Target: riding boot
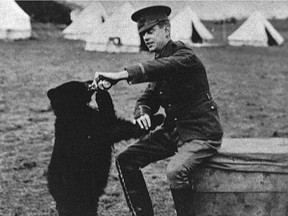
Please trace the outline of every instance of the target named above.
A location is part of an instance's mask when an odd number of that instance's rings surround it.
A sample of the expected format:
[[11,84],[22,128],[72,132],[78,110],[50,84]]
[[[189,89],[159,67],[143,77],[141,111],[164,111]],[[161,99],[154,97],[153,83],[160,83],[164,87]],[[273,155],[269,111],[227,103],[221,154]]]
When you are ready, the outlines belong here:
[[121,169],[121,167],[118,162],[116,162],[117,168],[119,174],[119,178],[124,192],[127,203],[129,208],[132,213],[132,216],[152,216],[154,215],[152,203],[146,185],[143,175],[140,169],[126,170],[128,169]]
[[194,208],[193,197],[193,191],[191,187],[187,188],[181,189],[176,189],[170,188],[174,202],[175,207],[177,214],[177,216],[196,216]]

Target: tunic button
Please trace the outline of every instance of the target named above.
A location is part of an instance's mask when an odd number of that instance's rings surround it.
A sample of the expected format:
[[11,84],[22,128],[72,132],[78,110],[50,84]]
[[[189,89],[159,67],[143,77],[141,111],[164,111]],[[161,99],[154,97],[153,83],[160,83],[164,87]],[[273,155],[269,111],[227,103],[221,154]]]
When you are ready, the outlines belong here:
[[174,118],[175,121],[177,121],[177,118]]
[[159,92],[160,96],[163,92],[161,92],[163,91]]
[[212,110],[216,108],[212,105],[211,108]]
[[168,107],[171,107],[173,105],[169,104],[168,103]]

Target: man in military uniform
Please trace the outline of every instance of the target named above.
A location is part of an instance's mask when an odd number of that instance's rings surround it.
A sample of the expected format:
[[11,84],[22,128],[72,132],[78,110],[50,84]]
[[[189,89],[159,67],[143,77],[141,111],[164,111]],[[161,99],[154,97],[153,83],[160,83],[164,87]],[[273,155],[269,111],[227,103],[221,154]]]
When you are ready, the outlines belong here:
[[139,32],[150,51],[155,53],[155,59],[130,66],[119,72],[96,72],[94,84],[99,88],[105,89],[107,83],[115,84],[120,80],[128,80],[129,84],[150,82],[142,96],[137,100],[135,111],[135,120],[141,128],[148,129],[151,125],[150,116],[158,112],[160,106],[164,108],[166,117],[163,125],[142,138],[137,142],[118,155],[116,163],[120,179],[129,208],[134,216],[150,216],[154,215],[151,201],[141,170],[144,167],[153,162],[173,156],[167,167],[167,175],[178,216],[194,216],[193,208],[187,205],[191,200],[193,192],[192,178],[193,172],[197,166],[217,152],[221,145],[223,132],[218,113],[218,106],[212,98],[204,66],[191,49],[181,42],[173,42],[170,38],[170,24],[168,19],[171,9],[166,6],[153,6],[139,10],[132,15],[132,20],[138,23]]

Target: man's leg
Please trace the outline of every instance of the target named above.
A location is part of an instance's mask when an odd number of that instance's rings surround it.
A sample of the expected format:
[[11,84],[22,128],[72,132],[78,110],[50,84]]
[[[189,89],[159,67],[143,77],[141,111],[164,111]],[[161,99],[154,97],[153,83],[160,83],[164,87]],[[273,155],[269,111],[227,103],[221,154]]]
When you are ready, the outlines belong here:
[[194,209],[193,205],[191,208],[191,203],[193,203],[193,186],[190,181],[194,171],[197,166],[215,154],[221,145],[221,141],[212,141],[192,140],[191,142],[187,142],[182,145],[178,147],[178,152],[172,159],[169,163],[167,169],[167,175],[170,185],[171,191],[173,198],[177,215],[178,216],[195,216]]
[[116,164],[119,175],[120,180],[125,196],[127,203],[133,216],[154,216],[152,204],[146,185],[144,178],[140,169],[144,167],[150,163],[169,157],[175,154],[178,139],[172,139],[170,134],[166,132],[162,129],[160,129],[146,136],[136,143],[128,147],[126,150],[119,154],[116,160]]

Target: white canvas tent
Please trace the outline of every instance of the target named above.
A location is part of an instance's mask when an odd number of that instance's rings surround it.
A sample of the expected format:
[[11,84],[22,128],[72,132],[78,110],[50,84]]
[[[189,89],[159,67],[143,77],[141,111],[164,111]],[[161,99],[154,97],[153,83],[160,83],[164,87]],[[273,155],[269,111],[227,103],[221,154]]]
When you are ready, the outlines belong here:
[[139,52],[140,48],[140,39],[137,28],[137,24],[131,20],[131,14],[135,11],[130,3],[126,2],[113,14],[107,20],[99,29],[95,29],[93,33],[87,38],[86,43],[85,50],[90,51],[97,51],[118,52]]
[[271,24],[260,12],[254,12],[239,28],[228,37],[228,43],[233,46],[241,46],[245,45],[250,46],[266,46],[279,45],[283,44],[284,40],[283,38]]
[[[246,18],[250,15],[255,11],[259,11],[263,13],[266,18],[279,18],[283,19],[288,18],[288,0],[251,0],[247,1],[237,0],[225,0],[221,1],[211,0],[178,1],[174,0],[168,0],[162,1],[158,0],[142,1],[137,0],[133,1],[129,1],[134,5],[136,9],[139,9],[147,6],[163,4],[172,7],[171,18],[185,7],[185,5],[189,5],[198,16],[202,20],[219,20],[228,19],[233,17],[237,19],[237,20],[241,19]],[[113,11],[118,10],[118,6],[121,1],[101,1],[109,14]],[[89,1],[79,0],[63,0],[65,1],[72,2],[76,4],[81,6],[85,5]],[[92,1],[100,1],[98,0],[89,0]]]
[[180,40],[184,42],[185,43],[191,44],[198,43],[204,43],[214,38],[212,34],[211,34],[200,20],[197,15],[193,12],[190,6],[186,6],[183,10],[176,15],[175,16],[171,21],[171,38],[174,40]]
[[77,40],[85,40],[87,36],[88,36],[96,29],[106,20],[108,16],[105,9],[101,3],[99,2],[90,2],[92,3],[88,4],[80,14],[70,14],[72,15],[74,20],[73,21],[68,27],[63,30],[64,38],[68,39]]
[[31,37],[32,31],[31,25],[30,18],[20,7],[14,0],[1,0],[0,3],[0,39],[9,40],[11,40],[26,39]]

